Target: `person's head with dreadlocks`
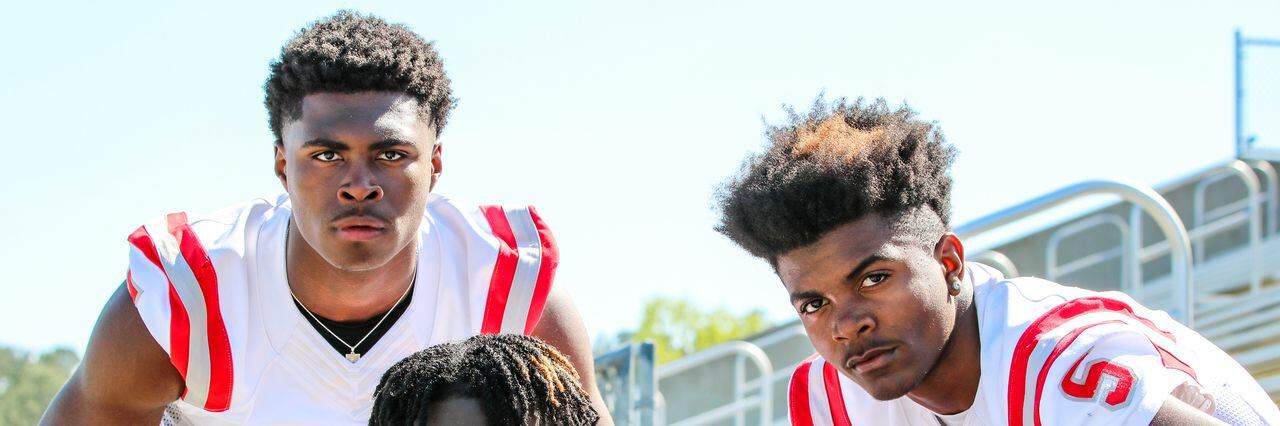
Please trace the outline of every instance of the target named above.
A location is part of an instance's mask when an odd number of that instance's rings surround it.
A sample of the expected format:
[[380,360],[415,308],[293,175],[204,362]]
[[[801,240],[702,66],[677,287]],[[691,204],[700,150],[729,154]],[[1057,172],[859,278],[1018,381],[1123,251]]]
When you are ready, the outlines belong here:
[[432,346],[400,361],[385,373],[377,387],[370,425],[444,425],[457,423],[499,425],[532,424],[557,425],[595,425],[600,418],[580,384],[577,372],[563,355],[553,347],[535,338],[521,335],[480,335],[461,342]]

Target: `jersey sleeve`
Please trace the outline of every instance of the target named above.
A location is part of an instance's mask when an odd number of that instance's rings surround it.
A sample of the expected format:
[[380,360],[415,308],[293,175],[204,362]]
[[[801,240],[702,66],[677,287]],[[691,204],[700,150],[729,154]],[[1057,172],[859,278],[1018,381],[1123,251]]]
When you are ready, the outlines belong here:
[[491,267],[487,267],[488,274],[479,276],[485,299],[480,334],[531,334],[538,322],[551,289],[559,262],[559,250],[551,231],[533,206],[509,207],[494,205],[479,206],[477,223],[483,228],[482,233],[496,244],[497,252]]
[[168,353],[171,363],[185,380],[182,400],[209,411],[224,411],[229,407],[232,390],[233,367],[230,344],[220,307],[217,275],[207,252],[189,225],[185,213],[175,213],[140,227],[129,236],[130,254],[126,283],[130,296],[144,324],[155,341]]
[[[1148,424],[1169,396],[1181,385],[1195,382],[1195,372],[1173,354],[1174,344],[1170,338],[1139,324],[1116,321],[1087,325],[1071,330],[1056,341],[1044,362],[1047,367],[1037,377],[1031,411],[1039,420],[1038,424],[1107,425]],[[1195,405],[1201,401],[1188,401]]]

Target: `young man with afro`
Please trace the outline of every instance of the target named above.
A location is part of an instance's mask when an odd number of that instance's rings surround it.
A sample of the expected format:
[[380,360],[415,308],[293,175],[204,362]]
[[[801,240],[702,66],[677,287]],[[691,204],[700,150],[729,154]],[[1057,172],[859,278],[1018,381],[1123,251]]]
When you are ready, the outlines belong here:
[[1145,308],[1122,293],[1089,291],[1033,278],[1005,278],[988,266],[964,262],[964,244],[950,229],[950,165],[955,155],[936,123],[921,121],[909,107],[890,108],[884,101],[819,101],[804,115],[792,112],[788,123],[768,127],[765,152],[751,156],[719,192],[720,231],[750,253],[772,264],[817,353],[794,370],[789,389],[789,414],[793,425],[914,425],[1243,424],[1280,423],[1280,412],[1250,375],[1227,354],[1162,312]]
[[44,424],[367,424],[378,380],[391,365],[424,348],[477,335],[503,333],[536,335],[562,351],[580,374],[575,379],[601,413],[607,413],[594,385],[590,345],[577,311],[567,294],[551,289],[559,258],[554,238],[534,207],[466,204],[431,192],[443,173],[443,153],[438,138],[455,103],[441,60],[433,46],[404,26],[373,17],[344,11],[308,25],[284,46],[265,85],[269,125],[275,136],[274,171],[284,193],[256,199],[207,215],[169,214],[147,223],[128,236],[130,254],[127,278],[107,303],[95,327],[82,363],[49,407]]

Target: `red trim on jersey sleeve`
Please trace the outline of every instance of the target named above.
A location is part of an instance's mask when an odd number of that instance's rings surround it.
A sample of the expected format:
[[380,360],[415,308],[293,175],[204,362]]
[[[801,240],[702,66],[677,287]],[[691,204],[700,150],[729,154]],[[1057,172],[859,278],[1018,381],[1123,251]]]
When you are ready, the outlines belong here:
[[[170,361],[186,381],[189,361],[190,331],[189,316],[176,290],[171,283],[168,293],[171,311],[170,324]],[[186,389],[184,385],[182,397],[186,397]]]
[[209,393],[204,408],[215,413],[229,409],[233,386],[233,360],[227,331],[221,315],[217,275],[213,264],[196,235],[188,224],[185,213],[174,213],[167,216],[169,231],[179,243],[181,254],[197,279],[206,308],[208,345],[210,352],[210,374]]
[[[128,237],[129,242],[135,247],[158,269],[165,275],[168,286],[168,296],[170,307],[169,346],[168,350],[171,363],[185,380],[187,376],[187,370],[189,359],[189,346],[190,332],[188,314],[177,292],[160,262],[158,253],[150,236],[144,227],[140,227]],[[186,390],[184,386],[182,397],[185,397]]]
[[518,262],[518,254],[515,248],[517,246],[514,234],[506,217],[505,211],[501,206],[493,205],[479,206],[482,213],[488,222],[493,233],[499,241],[498,254],[492,273],[481,327],[480,334],[495,334],[501,331],[502,319],[506,307]]
[[828,403],[832,416],[833,426],[851,426],[851,422],[845,406],[842,392],[839,380],[839,374],[834,365],[829,362],[824,362],[823,367],[823,379]]
[[1162,364],[1167,368],[1173,369],[1185,373],[1193,380],[1199,383],[1197,375],[1194,369],[1160,345],[1151,342],[1161,357]]
[[126,280],[126,288],[130,296],[131,302],[136,303],[138,291],[133,281],[131,271],[127,271]]
[[792,426],[814,426],[809,401],[809,373],[812,363],[819,355],[813,354],[798,365],[793,373],[789,386],[788,397],[789,418]]
[[552,233],[533,206],[529,206],[528,210],[537,231],[541,246],[541,258],[536,283],[526,321],[524,333],[527,335],[532,333],[540,318],[553,283],[554,277],[559,261],[558,247]]
[[129,235],[128,240],[134,247],[138,248],[151,263],[163,271],[156,248],[145,228],[140,226],[133,233]]

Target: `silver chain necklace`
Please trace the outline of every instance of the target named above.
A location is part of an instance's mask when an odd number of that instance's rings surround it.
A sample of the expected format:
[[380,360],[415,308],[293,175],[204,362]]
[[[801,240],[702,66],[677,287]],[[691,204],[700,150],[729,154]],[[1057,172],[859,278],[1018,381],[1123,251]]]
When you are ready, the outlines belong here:
[[[381,325],[400,304],[409,293],[416,282],[416,264],[415,266],[413,276],[410,284],[405,291],[375,325],[354,345],[349,344],[326,326],[318,317],[297,298],[288,282],[286,283],[292,297],[299,306],[318,324],[327,332],[338,341],[349,348],[349,352],[344,356],[348,361],[354,364],[360,359],[362,355],[355,352],[355,348],[361,344],[378,329]],[[287,256],[289,235],[288,227],[286,227],[286,235],[285,239],[286,249],[286,260]],[[287,264],[286,267],[286,280],[288,280],[287,275]]]

